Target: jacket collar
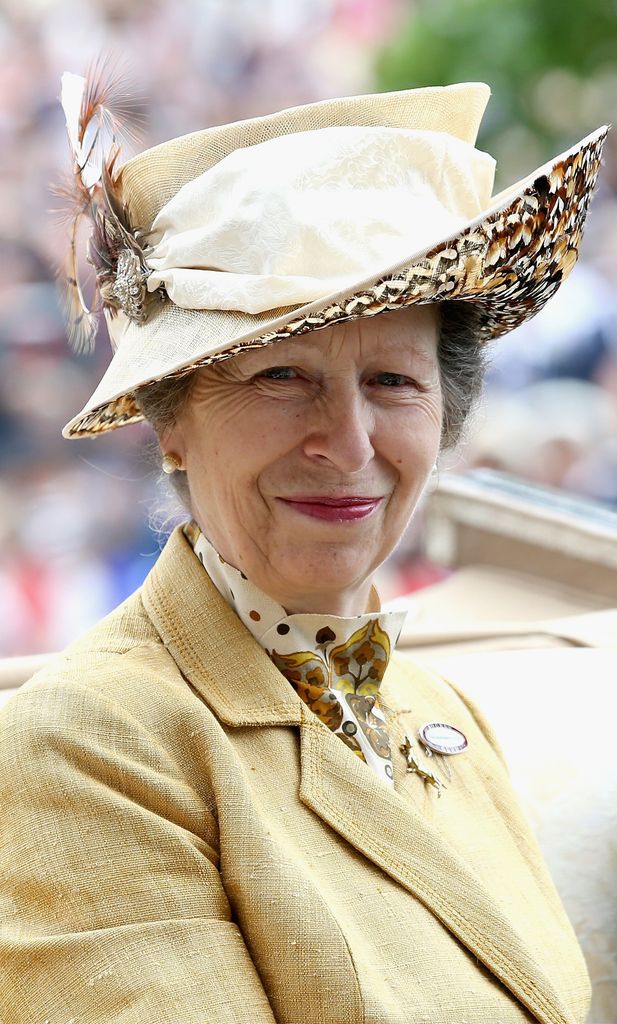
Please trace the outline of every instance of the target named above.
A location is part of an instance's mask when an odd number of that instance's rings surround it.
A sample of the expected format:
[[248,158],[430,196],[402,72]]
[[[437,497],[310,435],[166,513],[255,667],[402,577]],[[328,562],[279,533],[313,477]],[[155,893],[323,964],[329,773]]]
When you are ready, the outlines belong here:
[[[179,669],[220,720],[230,726],[299,725],[301,740],[301,800],[360,852],[413,894],[483,963],[542,1024],[576,1024],[572,1016],[526,944],[479,879],[473,864],[466,864],[441,836],[438,829],[410,802],[378,780],[306,706],[224,600],[197,560],[180,528],[175,530],[140,590],[144,607]],[[401,837],[413,837],[413,842],[401,841]]]
[[141,595],[145,609],[177,665],[220,720],[231,726],[300,725],[303,703],[219,592],[195,556],[181,527],[176,527],[141,588]]

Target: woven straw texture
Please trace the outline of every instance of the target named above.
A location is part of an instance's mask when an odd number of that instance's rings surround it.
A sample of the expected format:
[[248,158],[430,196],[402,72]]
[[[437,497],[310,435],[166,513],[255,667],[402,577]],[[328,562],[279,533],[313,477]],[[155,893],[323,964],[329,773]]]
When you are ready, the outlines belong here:
[[[384,679],[384,696],[393,710],[394,790],[386,786],[305,706],[210,582],[179,529],[175,531],[142,588],[35,677],[3,708],[0,726],[2,837],[0,852],[0,1019],[8,1024],[220,1024],[530,1024],[584,1024],[589,998],[588,978],[576,941],[512,791],[489,728],[476,710],[444,681],[399,658]],[[430,719],[450,722],[466,732],[469,750],[449,761],[449,786],[441,799],[405,766],[397,744]]]
[[[375,273],[344,293],[332,294],[310,303],[250,314],[236,311],[182,309],[156,292],[148,297],[146,323],[135,323],[121,312],[107,320],[116,350],[110,366],[87,404],[62,430],[65,438],[92,436],[142,419],[133,397],[136,388],[241,353],[245,349],[414,303],[459,300],[474,301],[481,309],[480,335],[487,341],[515,328],[540,310],[575,264],[590,196],[595,185],[607,128],[603,128],[499,195],[489,209],[456,236],[440,240],[428,250],[417,251],[410,240],[409,258],[393,267],[375,267]],[[149,232],[154,217],[180,188],[240,146],[251,146],[282,134],[335,125],[375,125],[447,131],[472,145],[489,93],[488,86],[454,86],[327,101],[188,135],[144,152],[123,166],[119,184],[132,226]]]
[[132,223],[145,229],[150,226],[157,213],[182,187],[240,147],[252,146],[286,134],[315,130],[334,125],[383,126],[443,131],[471,144],[476,142],[477,129],[490,95],[490,88],[483,83],[438,87],[335,99],[290,108],[270,115],[240,121],[192,133],[154,147],[128,161],[122,168],[122,192]]

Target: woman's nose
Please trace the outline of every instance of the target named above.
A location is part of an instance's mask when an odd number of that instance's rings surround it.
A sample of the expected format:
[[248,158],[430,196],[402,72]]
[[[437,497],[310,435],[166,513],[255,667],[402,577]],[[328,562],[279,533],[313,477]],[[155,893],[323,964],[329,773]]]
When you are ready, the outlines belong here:
[[359,472],[367,466],[375,455],[372,439],[374,427],[374,414],[358,385],[334,390],[328,396],[317,399],[307,421],[307,431],[304,443],[304,452],[310,458],[332,466],[341,472],[349,474]]

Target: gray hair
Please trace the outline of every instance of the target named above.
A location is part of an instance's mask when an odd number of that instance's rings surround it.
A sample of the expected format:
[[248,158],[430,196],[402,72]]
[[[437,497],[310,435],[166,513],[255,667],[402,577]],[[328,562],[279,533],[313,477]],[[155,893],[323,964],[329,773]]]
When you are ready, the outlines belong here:
[[443,406],[440,450],[451,451],[462,441],[466,425],[481,396],[488,362],[486,341],[481,340],[480,330],[482,314],[478,305],[469,301],[447,301],[439,304],[440,318],[440,327],[437,351],[440,370]]
[[[480,311],[473,302],[451,301],[439,304],[440,326],[437,350],[443,401],[443,411],[440,450],[449,452],[461,441],[466,423],[481,394],[486,367],[486,346],[479,337]],[[148,453],[156,467],[160,468],[161,455],[158,439],[175,424],[189,398],[198,370],[193,370],[181,377],[161,380],[136,391],[134,396],[136,404],[157,435]],[[187,474],[182,471],[171,475],[170,480],[180,504],[179,511],[190,512],[191,500]]]

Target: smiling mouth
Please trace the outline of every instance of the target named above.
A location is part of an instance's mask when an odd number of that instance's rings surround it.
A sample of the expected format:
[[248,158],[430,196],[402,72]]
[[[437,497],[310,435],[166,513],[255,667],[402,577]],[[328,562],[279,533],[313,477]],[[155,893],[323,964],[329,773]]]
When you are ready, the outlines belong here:
[[381,496],[370,497],[362,496],[329,497],[317,496],[301,496],[299,497],[278,499],[298,513],[315,518],[333,522],[347,522],[362,519],[368,516],[376,509],[383,499]]

